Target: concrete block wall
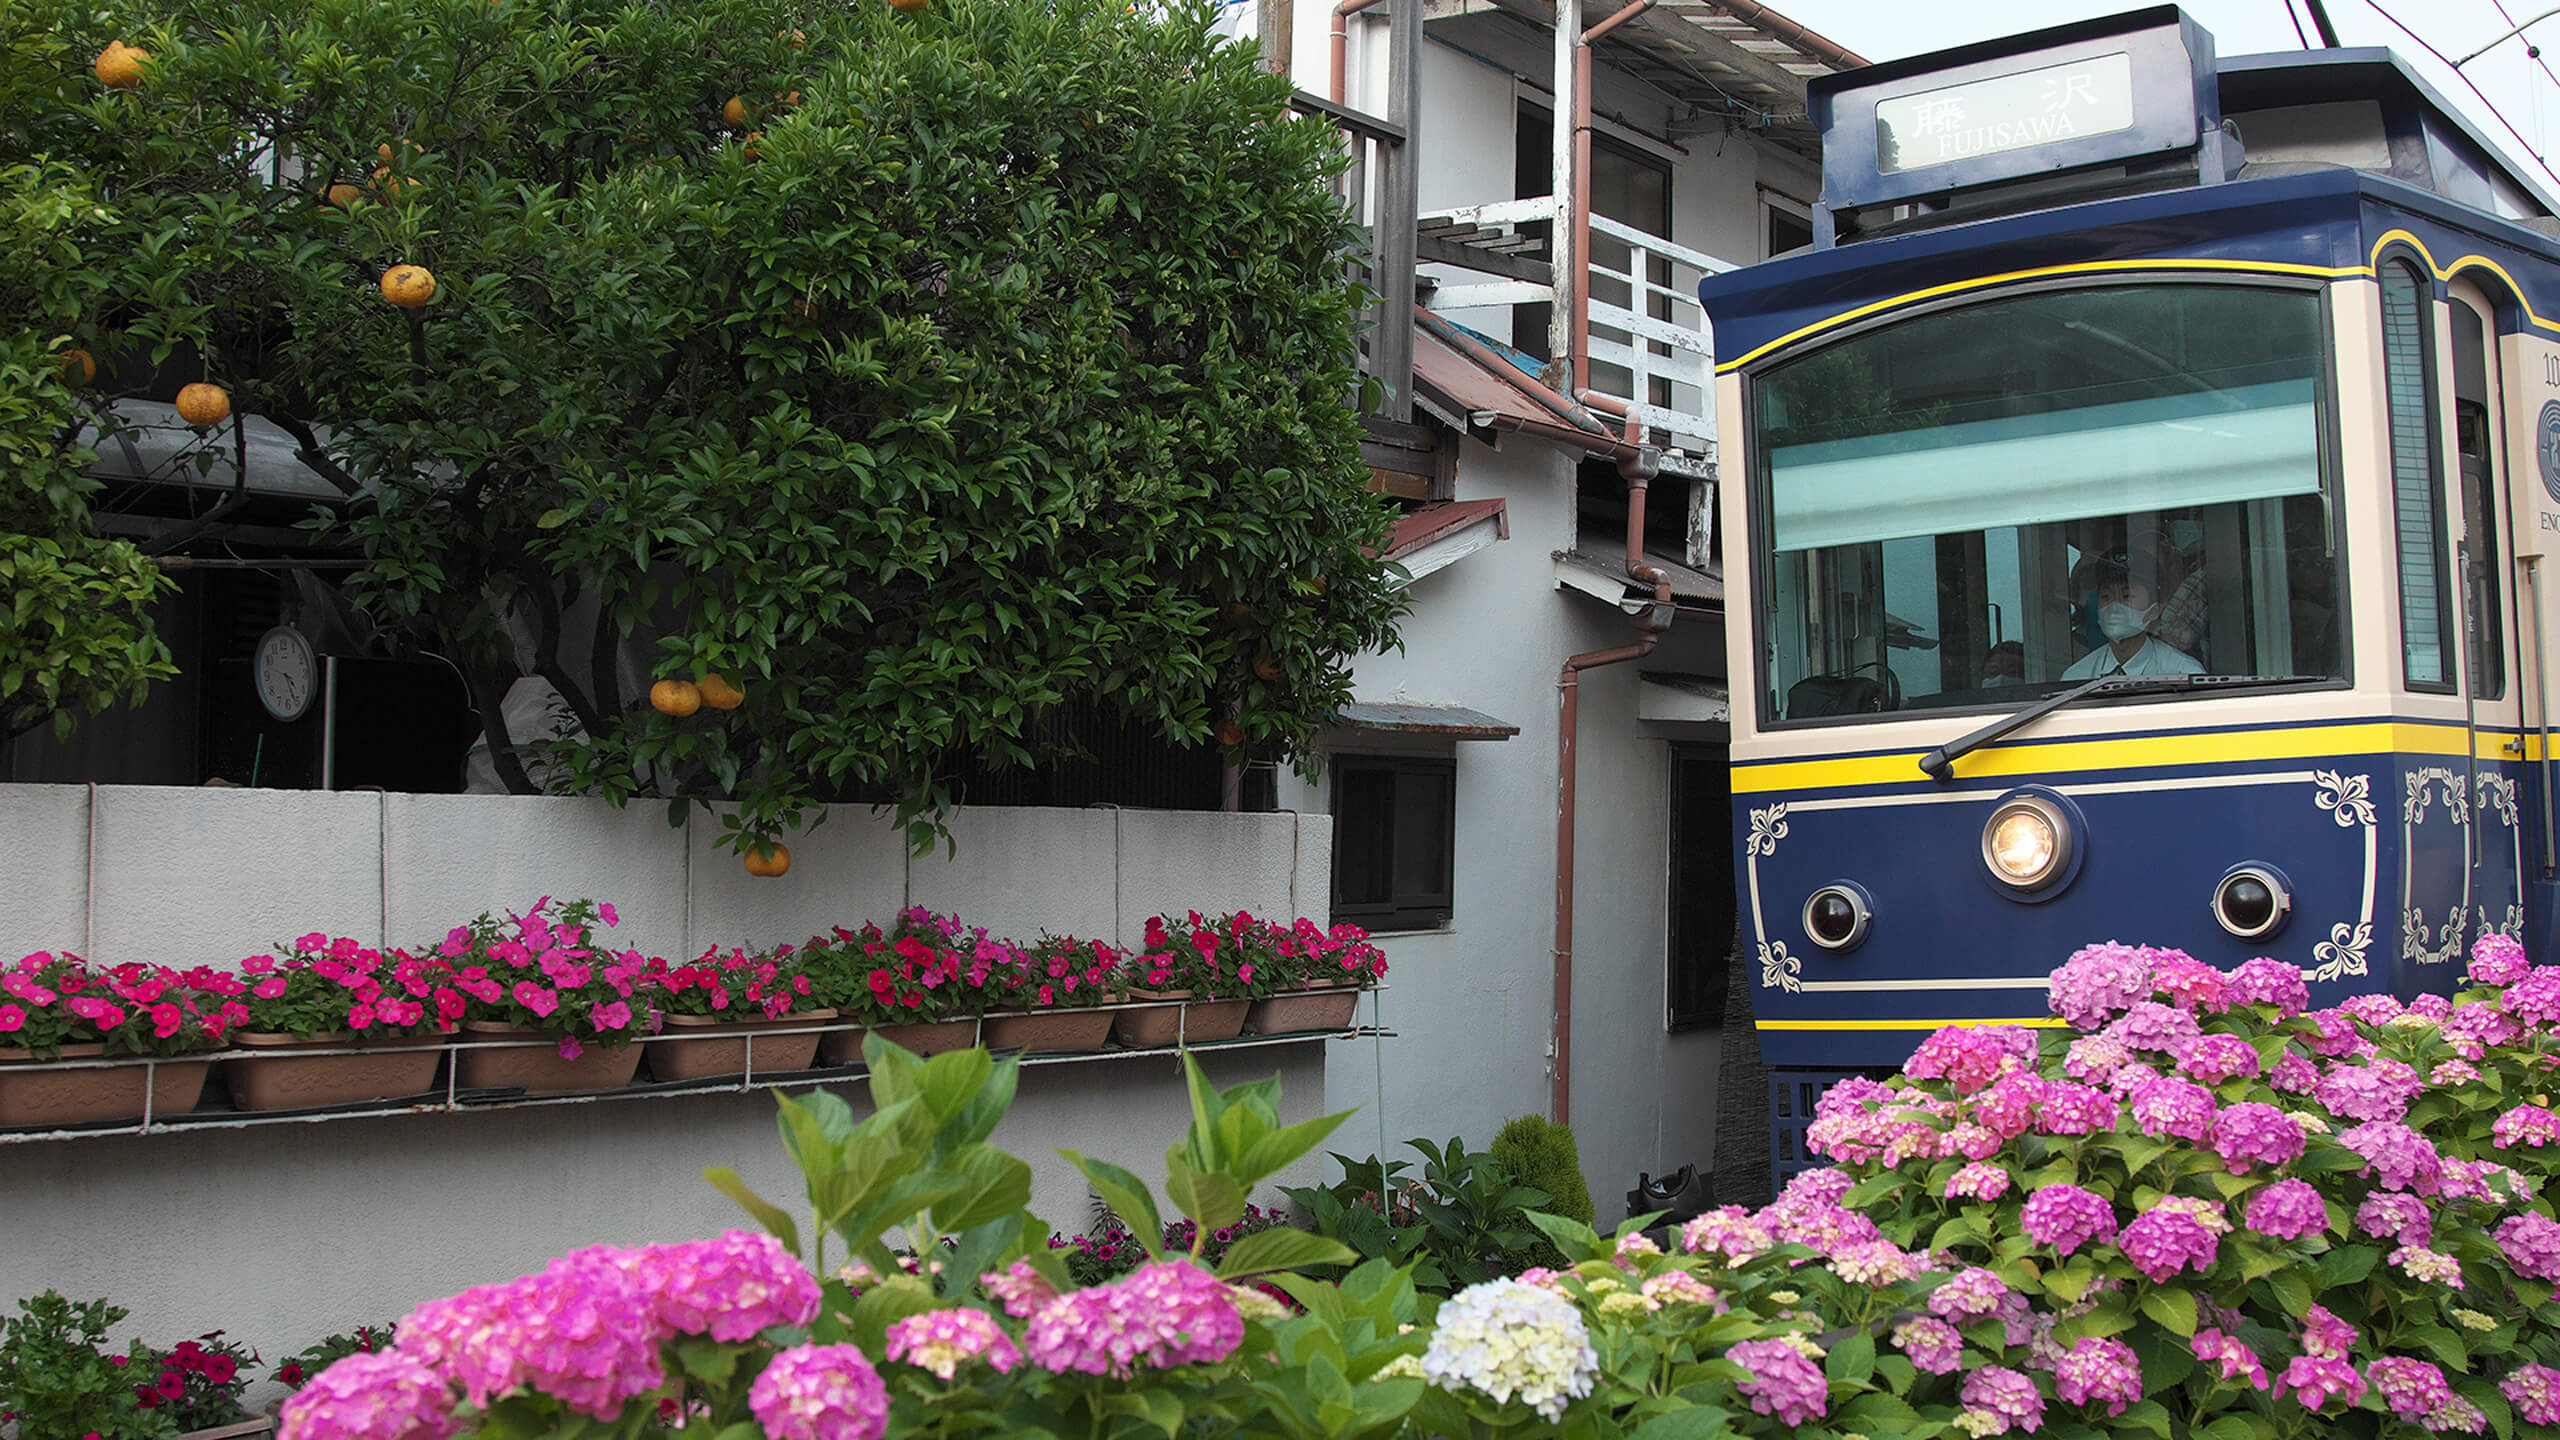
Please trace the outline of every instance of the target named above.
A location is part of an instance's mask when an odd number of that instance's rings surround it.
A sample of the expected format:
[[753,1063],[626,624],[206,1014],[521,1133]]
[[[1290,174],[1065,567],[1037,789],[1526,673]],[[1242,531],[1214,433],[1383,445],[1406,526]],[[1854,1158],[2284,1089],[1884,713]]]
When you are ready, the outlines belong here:
[[[98,961],[230,962],[316,929],[376,943],[421,943],[484,910],[521,909],[543,894],[612,901],[622,916],[618,942],[673,956],[725,944],[780,944],[926,903],[1027,941],[1046,931],[1136,941],[1149,914],[1176,908],[1326,917],[1332,820],[1320,814],[1229,815],[1109,810],[991,809],[953,817],[954,848],[911,857],[885,817],[847,808],[792,841],[792,871],[775,881],[748,877],[705,812],[674,829],[660,804],[617,809],[583,799],[0,784],[0,964],[37,949],[75,951]],[[705,1165],[728,1165],[793,1212],[806,1203],[777,1138],[771,1094],[751,1092],[0,1145],[0,1311],[49,1288],[130,1308],[125,1333],[165,1344],[219,1327],[274,1358],[441,1294],[527,1272],[577,1245],[687,1239],[749,1222],[699,1178]],[[1033,1210],[1062,1232],[1084,1228],[1091,1197],[1059,1147],[1113,1160],[1161,1186],[1163,1153],[1188,1120],[1179,1064],[1155,1056],[1027,1065],[1012,1114],[993,1138],[1035,1168]],[[1326,1095],[1327,1052],[1349,1042],[1312,1041],[1207,1055],[1219,1084],[1279,1074],[1286,1121],[1365,1104],[1370,1094]],[[1312,1183],[1322,1156],[1270,1183]],[[861,1109],[860,1083],[835,1087]]]
[[616,944],[683,957],[713,946],[787,944],[922,904],[1025,941],[1047,932],[1136,943],[1150,914],[1191,908],[1326,918],[1332,827],[1330,816],[1036,808],[964,810],[951,817],[952,844],[913,857],[885,814],[839,806],[817,827],[790,838],[793,867],[777,880],[747,876],[737,855],[717,848],[718,818],[697,808],[682,828],[668,826],[663,805],[647,802],[619,809],[581,798],[0,784],[0,951],[71,950],[98,961],[230,962],[316,929],[374,944],[421,944],[484,911],[521,910],[543,895],[611,901],[621,915]]

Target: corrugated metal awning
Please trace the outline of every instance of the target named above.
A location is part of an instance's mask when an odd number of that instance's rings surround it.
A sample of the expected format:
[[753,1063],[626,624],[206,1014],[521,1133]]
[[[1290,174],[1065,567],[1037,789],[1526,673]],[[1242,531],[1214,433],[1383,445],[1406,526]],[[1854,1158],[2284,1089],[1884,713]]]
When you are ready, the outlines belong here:
[[1340,708],[1333,723],[1342,728],[1440,736],[1453,739],[1504,740],[1519,734],[1519,727],[1479,711],[1457,705],[1398,702],[1354,701]]

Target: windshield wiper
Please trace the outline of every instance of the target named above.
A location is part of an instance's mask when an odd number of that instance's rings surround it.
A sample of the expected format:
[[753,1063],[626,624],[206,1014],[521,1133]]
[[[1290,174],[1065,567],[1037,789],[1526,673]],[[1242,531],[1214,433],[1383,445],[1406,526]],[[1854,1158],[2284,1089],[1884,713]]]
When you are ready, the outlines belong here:
[[2065,691],[2051,695],[1922,755],[1918,763],[1925,774],[1942,783],[1952,780],[1954,762],[1962,756],[2025,727],[2051,713],[2095,695],[2199,690],[2217,691],[2317,683],[2328,677],[2297,675],[2275,676],[2192,674],[2131,675],[2116,673],[2094,678]]

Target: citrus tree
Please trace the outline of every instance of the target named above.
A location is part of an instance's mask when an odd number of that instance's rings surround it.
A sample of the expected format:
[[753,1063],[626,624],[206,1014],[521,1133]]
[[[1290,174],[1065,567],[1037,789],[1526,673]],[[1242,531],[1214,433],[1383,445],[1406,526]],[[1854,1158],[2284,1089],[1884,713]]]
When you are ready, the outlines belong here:
[[959,768],[1039,764],[1045,716],[1100,705],[1177,742],[1300,756],[1348,691],[1347,657],[1392,642],[1398,595],[1375,551],[1386,521],[1358,460],[1349,225],[1327,186],[1341,159],[1329,129],[1286,115],[1287,84],[1209,34],[1210,4],[1132,7],[1118,1],[434,0],[21,0],[0,97],[9,145],[113,201],[92,223],[93,302],[41,320],[30,345],[86,349],[139,383],[197,382],[295,434],[354,494],[338,519],[367,559],[348,588],[377,625],[464,668],[505,778],[525,790],[530,738],[504,734],[500,700],[521,672],[551,681],[579,723],[542,758],[593,793],[736,799],[732,844],[761,844],[829,798],[891,800],[929,836]]

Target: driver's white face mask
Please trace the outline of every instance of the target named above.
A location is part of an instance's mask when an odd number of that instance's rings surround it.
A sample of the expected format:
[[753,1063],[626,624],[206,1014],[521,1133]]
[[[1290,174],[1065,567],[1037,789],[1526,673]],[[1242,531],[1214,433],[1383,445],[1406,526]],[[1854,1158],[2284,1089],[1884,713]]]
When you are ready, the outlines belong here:
[[2099,608],[2097,620],[2102,633],[2111,641],[2122,641],[2147,631],[2157,614],[2158,605],[2139,610],[2121,603],[2106,603]]

